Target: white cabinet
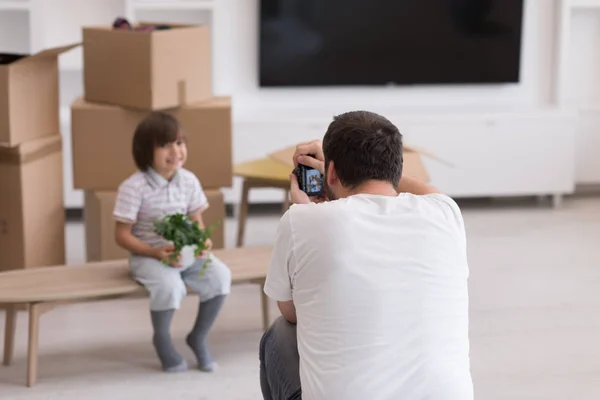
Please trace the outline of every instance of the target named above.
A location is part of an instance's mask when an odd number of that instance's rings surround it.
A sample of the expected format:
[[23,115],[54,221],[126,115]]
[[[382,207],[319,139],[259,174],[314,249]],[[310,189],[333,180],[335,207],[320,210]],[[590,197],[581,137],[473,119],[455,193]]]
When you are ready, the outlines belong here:
[[578,184],[596,184],[600,183],[600,108],[597,109],[581,110],[579,114],[578,133],[576,152],[576,179]]
[[560,5],[557,33],[556,62],[555,100],[558,106],[571,108],[579,111],[579,119],[577,135],[576,180],[578,184],[600,184],[600,124],[600,76],[598,72],[600,68],[600,0],[561,0]]

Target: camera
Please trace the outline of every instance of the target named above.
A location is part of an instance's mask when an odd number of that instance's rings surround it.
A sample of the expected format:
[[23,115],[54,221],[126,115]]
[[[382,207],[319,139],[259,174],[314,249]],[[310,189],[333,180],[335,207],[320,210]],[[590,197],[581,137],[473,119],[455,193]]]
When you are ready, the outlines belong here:
[[323,194],[323,175],[317,170],[311,167],[300,164],[293,171],[298,181],[299,188],[309,196],[317,196]]

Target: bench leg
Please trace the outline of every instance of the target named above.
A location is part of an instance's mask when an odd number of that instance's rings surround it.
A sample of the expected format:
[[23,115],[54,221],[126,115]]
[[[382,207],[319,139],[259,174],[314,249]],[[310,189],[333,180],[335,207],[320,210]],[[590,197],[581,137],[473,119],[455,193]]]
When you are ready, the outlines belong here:
[[29,305],[29,326],[28,349],[28,358],[27,381],[27,386],[31,387],[37,382],[38,358],[39,330],[39,323],[42,312],[42,304],[38,303],[33,303]]
[[236,247],[242,247],[244,239],[245,233],[245,229],[247,217],[248,205],[248,200],[250,187],[250,183],[246,180],[243,181],[242,194],[241,201],[239,207],[238,223],[238,227],[237,240]]
[[14,352],[14,347],[16,330],[17,308],[15,304],[9,304],[6,309],[5,322],[4,352],[3,353],[3,364],[8,367],[12,361],[13,356]]
[[263,330],[266,332],[269,328],[270,324],[269,305],[269,299],[268,297],[263,290],[265,281],[264,280],[259,282],[259,288],[261,296],[262,316]]

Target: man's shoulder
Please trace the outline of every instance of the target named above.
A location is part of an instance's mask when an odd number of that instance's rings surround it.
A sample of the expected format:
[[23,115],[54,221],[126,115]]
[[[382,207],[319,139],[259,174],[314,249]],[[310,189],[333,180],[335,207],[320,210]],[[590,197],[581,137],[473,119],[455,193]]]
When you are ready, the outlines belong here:
[[286,225],[291,229],[295,231],[300,230],[309,229],[314,233],[325,230],[334,225],[339,227],[340,221],[344,220],[343,216],[345,212],[341,201],[331,201],[329,202],[292,205],[286,212],[281,222]]
[[323,218],[328,216],[332,217],[342,210],[345,199],[333,201],[328,201],[321,203],[299,204],[295,204],[291,206],[288,212],[295,217],[308,218],[316,217]]
[[459,206],[453,198],[445,194],[440,193],[431,194],[418,196],[412,195],[417,201],[417,207],[426,215],[435,216],[441,220],[445,220],[452,225],[459,228],[460,232],[464,232],[464,222],[461,210]]
[[434,207],[448,208],[449,207],[454,211],[460,212],[460,208],[454,199],[446,194],[442,193],[434,193],[423,195],[418,195],[407,193],[402,193],[397,197],[401,200],[408,200],[413,202],[417,205],[428,205]]
[[436,194],[431,194],[423,196],[426,200],[433,204],[443,208],[449,209],[453,214],[461,214],[460,208],[456,201],[451,197],[445,194],[441,193],[434,193]]

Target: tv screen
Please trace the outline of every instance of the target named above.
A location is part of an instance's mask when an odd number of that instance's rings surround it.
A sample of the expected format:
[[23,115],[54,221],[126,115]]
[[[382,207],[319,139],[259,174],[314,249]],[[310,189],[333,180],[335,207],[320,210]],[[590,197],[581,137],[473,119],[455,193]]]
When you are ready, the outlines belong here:
[[260,87],[299,86],[453,84],[503,83],[519,82],[519,75],[523,4],[523,0],[260,0],[259,79]]

